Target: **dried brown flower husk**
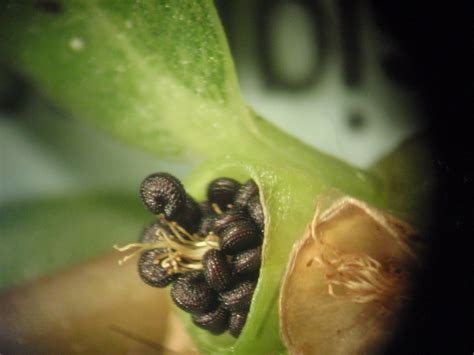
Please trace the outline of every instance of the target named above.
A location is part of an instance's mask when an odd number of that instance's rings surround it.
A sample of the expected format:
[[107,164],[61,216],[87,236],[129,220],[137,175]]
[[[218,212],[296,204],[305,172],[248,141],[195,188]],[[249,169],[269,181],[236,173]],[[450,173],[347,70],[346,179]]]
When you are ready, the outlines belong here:
[[395,331],[405,304],[410,297],[410,285],[421,261],[422,245],[415,230],[406,223],[383,211],[378,210],[360,201],[350,197],[335,198],[330,194],[317,202],[313,221],[309,225],[303,238],[294,246],[280,294],[280,327],[282,338],[291,354],[368,354],[380,351]]

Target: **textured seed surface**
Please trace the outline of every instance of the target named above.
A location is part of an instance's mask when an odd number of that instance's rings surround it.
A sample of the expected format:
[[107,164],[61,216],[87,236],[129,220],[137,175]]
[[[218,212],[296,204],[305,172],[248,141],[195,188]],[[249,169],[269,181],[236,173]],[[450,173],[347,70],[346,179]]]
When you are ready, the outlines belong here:
[[158,231],[161,230],[165,231],[167,234],[171,233],[168,226],[159,220],[155,220],[151,225],[144,229],[141,235],[140,234],[139,242],[147,244],[156,242],[159,239],[157,235]]
[[240,252],[244,250],[258,246],[261,242],[261,236],[259,232],[253,222],[245,220],[246,221],[238,221],[231,224],[221,232],[221,249],[224,253],[232,255]]
[[209,184],[208,191],[208,198],[211,203],[217,203],[222,210],[226,210],[228,205],[233,203],[235,195],[241,185],[238,181],[230,178],[219,178],[214,180]]
[[259,271],[261,264],[261,255],[262,249],[260,245],[259,247],[247,250],[237,254],[233,257],[232,262],[232,266],[234,271],[241,274],[256,273]]
[[220,250],[212,249],[207,251],[202,260],[204,268],[203,271],[206,281],[210,287],[217,291],[223,291],[230,287],[232,282],[230,265],[228,263],[224,254]]
[[252,180],[248,180],[247,182],[242,185],[236,194],[234,200],[234,205],[239,208],[243,208],[246,207],[250,199],[256,195],[258,195],[258,187],[254,181]]
[[178,278],[179,274],[170,274],[158,263],[156,263],[157,257],[162,254],[167,252],[167,249],[163,248],[158,248],[145,251],[141,254],[138,264],[138,268],[139,274],[143,281],[149,285],[162,288],[167,286]]
[[232,223],[243,220],[246,220],[250,218],[245,212],[240,210],[234,209],[230,209],[220,215],[216,216],[212,227],[212,231],[216,234],[219,235],[221,231],[227,227]]
[[202,216],[201,209],[197,203],[190,195],[186,195],[186,199],[184,207],[176,216],[176,222],[177,222],[190,233],[197,232]]
[[216,309],[210,312],[202,314],[196,314],[192,315],[192,320],[194,324],[201,328],[210,331],[213,335],[218,335],[222,333],[228,329],[229,325],[230,312],[220,305]]
[[168,218],[173,218],[185,206],[186,198],[186,194],[184,188],[179,180],[170,174],[164,173],[155,173],[145,178],[140,187],[140,193],[145,206],[152,212],[156,214],[163,213]]
[[229,333],[233,336],[237,338],[240,334],[246,322],[247,317],[247,313],[231,313],[229,323]]
[[256,285],[256,281],[245,280],[241,282],[235,287],[228,291],[220,293],[220,298],[225,308],[233,312],[243,312],[249,309],[253,293]]
[[259,229],[263,234],[264,231],[264,215],[262,206],[260,202],[259,196],[254,196],[249,200],[248,205],[248,211],[253,220]]
[[178,307],[187,312],[192,313],[203,313],[208,311],[217,305],[216,293],[206,284],[202,271],[192,271],[184,274],[177,279],[171,286],[171,298]]

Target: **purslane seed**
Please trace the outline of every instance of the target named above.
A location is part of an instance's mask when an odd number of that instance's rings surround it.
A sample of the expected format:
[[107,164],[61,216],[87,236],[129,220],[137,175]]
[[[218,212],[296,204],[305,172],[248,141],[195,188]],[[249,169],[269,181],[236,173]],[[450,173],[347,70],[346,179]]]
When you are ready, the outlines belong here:
[[153,214],[163,214],[167,218],[173,218],[185,205],[186,196],[184,188],[179,180],[173,176],[167,173],[155,173],[145,178],[140,187],[140,194],[145,205]]
[[212,288],[217,291],[223,291],[227,289],[231,286],[232,281],[231,274],[231,269],[226,259],[226,257],[220,250],[212,249],[207,251],[202,260],[204,268],[203,269],[204,276],[208,285]]
[[217,304],[217,294],[209,287],[205,281],[202,271],[191,271],[180,276],[171,286],[171,295],[172,299],[177,306],[183,310],[190,313],[203,313],[212,310]]
[[262,207],[260,203],[259,196],[257,195],[255,196],[254,196],[249,200],[247,205],[247,209],[250,215],[257,226],[262,233],[264,232],[264,215]]
[[219,305],[216,309],[210,312],[202,314],[193,314],[192,319],[193,323],[199,327],[208,331],[215,335],[219,335],[226,331],[229,327],[230,312],[221,305]]
[[229,333],[233,336],[237,338],[238,338],[246,322],[247,318],[247,313],[243,313],[233,312],[235,313],[231,313],[229,321]]
[[171,284],[170,292],[173,302],[181,309],[191,314],[194,324],[216,335],[228,330],[233,337],[238,337],[245,323],[260,269],[264,225],[263,210],[260,204],[258,188],[253,180],[249,180],[243,185],[233,179],[224,177],[213,180],[207,188],[209,201],[197,203],[186,192],[180,181],[172,175],[165,173],[157,173],[148,176],[141,184],[140,193],[145,206],[157,216],[157,220],[142,232],[139,242],[117,249],[121,251],[138,248],[134,253],[123,258],[122,263],[140,252],[138,265],[139,273],[144,282],[155,287],[164,287]]
[[249,220],[245,220],[232,223],[225,228],[220,234],[221,240],[221,248],[224,253],[231,255],[233,255],[242,251],[258,246],[262,242],[262,238],[254,223]]
[[246,208],[248,203],[251,198],[257,195],[258,195],[258,187],[254,181],[252,180],[248,180],[247,182],[243,184],[237,192],[234,198],[234,204],[237,208],[242,209]]
[[240,221],[248,220],[249,218],[248,214],[243,211],[239,209],[231,209],[219,215],[218,215],[213,219],[213,223],[211,228],[212,232],[218,235],[227,227],[232,223]]
[[235,255],[232,259],[232,268],[236,273],[241,274],[258,273],[261,265],[261,254],[262,250],[260,245],[259,247],[247,250]]
[[256,281],[246,280],[241,282],[234,288],[228,291],[220,293],[219,297],[222,302],[224,307],[232,312],[240,312],[247,311],[250,306],[252,296],[256,285]]

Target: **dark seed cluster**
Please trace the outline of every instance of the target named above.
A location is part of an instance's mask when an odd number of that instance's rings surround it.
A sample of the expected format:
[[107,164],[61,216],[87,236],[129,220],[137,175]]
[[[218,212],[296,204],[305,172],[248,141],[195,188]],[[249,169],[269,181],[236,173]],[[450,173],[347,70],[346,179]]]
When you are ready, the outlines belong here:
[[[171,298],[179,308],[191,314],[192,320],[195,325],[217,335],[228,330],[232,336],[238,337],[245,324],[259,274],[264,228],[264,216],[257,185],[252,179],[243,184],[233,179],[224,177],[213,180],[208,186],[207,193],[208,200],[198,204],[193,198],[186,194],[184,187],[176,177],[166,173],[156,173],[147,177],[141,184],[140,193],[145,206],[159,218],[141,233],[140,243],[161,245],[159,240],[171,238],[174,243],[181,243],[191,253],[180,255],[180,247],[158,247],[142,251],[138,264],[139,273],[144,282],[155,287],[164,287],[171,285]],[[184,231],[182,236],[173,226]],[[186,257],[190,259],[189,265],[183,261]],[[202,255],[196,251],[202,249]],[[208,240],[215,240],[212,245]]]

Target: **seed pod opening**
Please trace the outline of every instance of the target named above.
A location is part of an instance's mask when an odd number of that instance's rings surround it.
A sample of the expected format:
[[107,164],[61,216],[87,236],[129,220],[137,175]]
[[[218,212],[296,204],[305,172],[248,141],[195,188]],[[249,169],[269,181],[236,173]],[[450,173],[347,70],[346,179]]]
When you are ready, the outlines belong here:
[[185,205],[186,196],[184,188],[179,180],[170,174],[169,173],[158,173],[152,174],[145,178],[140,187],[140,194],[144,204],[153,214],[164,214],[165,217],[169,218],[173,218]]
[[[209,201],[196,203],[191,196],[187,195],[178,179],[166,173],[156,173],[146,178],[142,185],[141,190],[144,200],[150,204],[160,205],[152,210],[161,212],[157,220],[142,233],[139,242],[115,248],[120,251],[137,250],[121,259],[122,263],[140,253],[139,270],[143,279],[149,284],[161,287],[171,284],[170,292],[172,301],[181,309],[191,314],[193,324],[215,335],[228,330],[231,311],[235,313],[231,335],[238,337],[244,325],[257,282],[261,256],[263,235],[249,214],[246,207],[237,207],[233,205],[236,193],[241,185],[235,180],[228,178],[214,179],[207,187]],[[257,185],[250,180],[245,191],[247,197],[253,196],[257,198],[255,203],[260,204]],[[233,259],[237,260],[238,278],[231,264]],[[244,253],[236,258],[232,257],[237,253]],[[169,192],[176,191],[176,196]]]

